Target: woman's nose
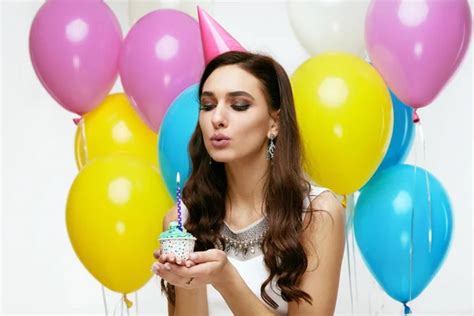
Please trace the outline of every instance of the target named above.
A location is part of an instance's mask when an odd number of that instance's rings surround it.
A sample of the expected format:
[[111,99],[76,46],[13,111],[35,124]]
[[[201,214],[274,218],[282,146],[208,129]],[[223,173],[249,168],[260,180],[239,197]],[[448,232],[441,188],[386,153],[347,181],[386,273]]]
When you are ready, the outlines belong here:
[[226,126],[227,122],[226,118],[225,117],[225,110],[223,106],[216,106],[216,107],[212,116],[212,123],[215,129],[216,128],[222,127]]

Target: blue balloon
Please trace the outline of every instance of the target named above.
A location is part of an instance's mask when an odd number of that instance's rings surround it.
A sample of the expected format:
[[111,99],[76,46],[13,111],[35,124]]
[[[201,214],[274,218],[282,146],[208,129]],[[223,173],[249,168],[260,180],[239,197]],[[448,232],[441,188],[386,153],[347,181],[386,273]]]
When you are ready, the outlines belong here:
[[[358,246],[365,262],[372,274],[388,295],[396,300],[405,304],[418,296],[425,288],[433,278],[443,263],[450,245],[452,234],[452,212],[450,200],[441,183],[431,174],[422,168],[400,164],[386,169],[374,176],[361,193],[356,204],[354,218],[354,230]],[[432,235],[431,250],[429,246],[430,208],[428,200],[428,183],[431,202],[431,229]],[[413,254],[411,259],[409,254],[412,248]]]
[[164,116],[159,132],[158,149],[158,154],[161,173],[164,179],[167,188],[173,198],[176,199],[176,173],[180,171],[181,183],[182,187],[189,177],[191,170],[191,165],[190,156],[188,150],[188,145],[198,122],[199,109],[198,90],[198,84],[194,84],[186,89],[174,100]]
[[[394,116],[391,140],[387,151],[380,165],[372,177],[368,182],[369,183],[374,176],[383,170],[394,165],[399,164],[404,162],[413,144],[414,136],[413,109],[401,102],[393,92],[389,90],[391,97]],[[359,190],[364,190],[367,184]]]
[[390,93],[392,101],[394,116],[393,130],[391,140],[386,154],[377,171],[380,171],[394,165],[404,162],[411,148],[413,142],[414,136],[413,109],[400,101],[394,93],[390,89]]

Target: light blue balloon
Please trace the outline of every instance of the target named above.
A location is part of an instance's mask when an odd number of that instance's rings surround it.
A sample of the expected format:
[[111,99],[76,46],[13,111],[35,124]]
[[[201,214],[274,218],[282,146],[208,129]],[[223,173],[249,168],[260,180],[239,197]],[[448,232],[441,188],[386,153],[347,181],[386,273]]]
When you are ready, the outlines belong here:
[[[356,204],[354,218],[354,229],[357,243],[366,264],[373,275],[388,295],[400,302],[405,303],[411,301],[421,293],[433,278],[441,266],[448,251],[452,235],[452,212],[450,200],[441,183],[430,173],[419,167],[400,164],[388,168],[375,175],[361,193]],[[427,183],[429,183],[431,202],[431,219],[432,241],[430,251],[429,244],[430,210],[428,200],[428,192]],[[411,262],[410,257],[411,243],[413,247],[413,257]],[[410,263],[412,263],[412,273],[410,273]],[[412,232],[412,215],[413,217],[413,235]]]
[[189,87],[180,94],[172,103],[165,115],[162,122],[159,133],[158,148],[158,154],[161,173],[164,179],[167,188],[173,199],[176,199],[176,173],[180,171],[181,185],[182,188],[190,175],[191,169],[191,165],[190,156],[188,150],[188,145],[198,122],[199,109],[198,90],[199,86],[196,84]]

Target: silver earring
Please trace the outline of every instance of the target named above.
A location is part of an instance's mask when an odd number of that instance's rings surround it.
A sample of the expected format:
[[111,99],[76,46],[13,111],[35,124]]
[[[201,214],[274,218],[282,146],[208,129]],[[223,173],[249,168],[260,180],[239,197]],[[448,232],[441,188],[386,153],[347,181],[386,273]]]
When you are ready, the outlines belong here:
[[207,164],[212,165],[212,158],[213,157],[209,156],[209,163]]
[[270,140],[269,144],[267,148],[267,154],[266,159],[268,160],[272,160],[274,158],[274,154],[276,147],[275,143],[274,142],[275,136],[272,134],[270,134]]

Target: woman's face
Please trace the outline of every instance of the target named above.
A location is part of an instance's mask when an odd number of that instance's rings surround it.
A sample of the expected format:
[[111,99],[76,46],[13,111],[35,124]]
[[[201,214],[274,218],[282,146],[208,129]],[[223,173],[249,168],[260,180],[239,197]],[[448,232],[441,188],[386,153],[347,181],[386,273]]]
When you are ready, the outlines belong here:
[[269,107],[267,103],[259,81],[254,76],[234,64],[217,68],[208,78],[204,84],[200,101],[199,123],[203,136],[206,149],[213,160],[224,163],[259,158],[264,157],[270,133],[276,136],[278,131],[276,120],[276,111],[272,118],[269,112]]

